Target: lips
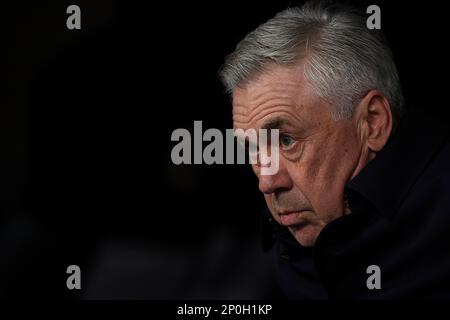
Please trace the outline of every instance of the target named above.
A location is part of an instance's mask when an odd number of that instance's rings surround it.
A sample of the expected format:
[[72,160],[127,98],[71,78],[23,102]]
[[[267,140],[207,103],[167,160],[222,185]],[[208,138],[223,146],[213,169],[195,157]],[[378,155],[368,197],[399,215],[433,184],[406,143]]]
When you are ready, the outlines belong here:
[[289,226],[297,224],[301,222],[299,218],[300,214],[303,211],[294,211],[292,212],[280,213],[280,218],[281,224],[285,226]]

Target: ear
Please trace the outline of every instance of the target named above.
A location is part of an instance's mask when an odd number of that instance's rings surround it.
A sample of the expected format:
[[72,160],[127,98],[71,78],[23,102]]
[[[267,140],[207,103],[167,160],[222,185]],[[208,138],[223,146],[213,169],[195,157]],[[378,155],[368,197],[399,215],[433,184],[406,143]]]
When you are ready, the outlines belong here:
[[365,142],[369,150],[375,153],[379,152],[386,144],[392,132],[392,114],[390,104],[384,95],[379,90],[371,90],[364,96],[357,106],[355,114],[363,141]]

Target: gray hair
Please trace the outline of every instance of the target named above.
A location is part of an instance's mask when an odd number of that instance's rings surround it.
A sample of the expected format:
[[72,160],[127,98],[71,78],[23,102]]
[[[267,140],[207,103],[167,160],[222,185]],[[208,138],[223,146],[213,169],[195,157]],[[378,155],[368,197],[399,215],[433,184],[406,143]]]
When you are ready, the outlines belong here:
[[219,71],[219,77],[230,95],[235,87],[244,87],[246,83],[265,70],[270,61],[281,65],[289,65],[304,61],[304,77],[312,84],[315,94],[329,103],[335,105],[332,111],[333,117],[337,120],[351,117],[356,103],[372,89],[379,89],[389,101],[395,124],[403,112],[404,100],[396,67],[386,39],[380,30],[369,30],[366,25],[367,16],[350,7],[336,4],[327,5],[316,2],[309,2],[301,7],[288,8],[257,28],[246,36],[237,46],[234,52],[227,56],[224,64]]

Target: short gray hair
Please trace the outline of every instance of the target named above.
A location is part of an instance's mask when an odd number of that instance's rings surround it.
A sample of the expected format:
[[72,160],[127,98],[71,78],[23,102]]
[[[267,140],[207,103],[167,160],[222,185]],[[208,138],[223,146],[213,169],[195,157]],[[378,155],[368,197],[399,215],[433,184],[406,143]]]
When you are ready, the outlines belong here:
[[288,8],[257,28],[246,36],[236,47],[235,51],[227,56],[225,62],[219,72],[219,77],[230,95],[235,87],[242,87],[253,78],[264,71],[270,62],[282,65],[295,64],[301,60],[305,61],[304,76],[312,85],[316,94],[336,107],[331,111],[336,120],[348,118],[353,114],[355,104],[370,90],[378,89],[385,95],[391,106],[395,124],[403,112],[404,100],[396,67],[386,39],[380,30],[369,30],[366,25],[367,16],[351,7],[337,4],[325,4],[317,2],[309,2],[301,7]]

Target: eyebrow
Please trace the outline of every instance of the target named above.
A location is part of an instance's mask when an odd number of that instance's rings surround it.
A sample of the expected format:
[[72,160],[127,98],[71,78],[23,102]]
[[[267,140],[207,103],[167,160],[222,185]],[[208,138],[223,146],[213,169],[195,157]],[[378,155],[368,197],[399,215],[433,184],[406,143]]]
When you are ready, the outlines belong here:
[[262,129],[266,129],[270,130],[273,129],[278,129],[284,126],[293,126],[291,122],[285,118],[283,117],[276,117],[266,121],[261,127]]
[[[294,127],[294,126],[291,121],[290,121],[284,117],[277,116],[270,119],[263,123],[261,127],[261,129],[271,130],[276,129],[278,129],[284,126],[287,126]],[[243,141],[239,138],[241,137],[236,136],[237,139],[242,141],[245,144],[253,144],[246,136]],[[245,147],[247,150],[247,145]]]

